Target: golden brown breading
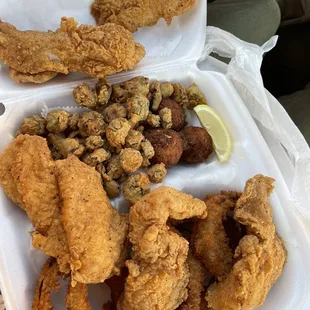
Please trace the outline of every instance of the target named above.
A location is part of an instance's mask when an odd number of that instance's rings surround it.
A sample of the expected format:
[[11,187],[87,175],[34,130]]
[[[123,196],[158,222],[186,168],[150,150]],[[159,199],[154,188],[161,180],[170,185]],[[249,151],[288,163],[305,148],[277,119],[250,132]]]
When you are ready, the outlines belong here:
[[52,310],[53,308],[51,300],[51,293],[57,291],[60,287],[58,280],[60,276],[58,265],[55,259],[49,258],[46,263],[45,263],[39,276],[37,282],[32,305],[32,310]]
[[205,201],[208,212],[208,217],[203,220],[199,220],[195,222],[192,236],[193,248],[194,253],[201,261],[212,275],[213,275],[217,278],[220,278],[228,274],[233,264],[233,251],[229,245],[229,241],[224,228],[223,221],[227,216],[228,212],[234,210],[237,201],[241,194],[236,192],[221,192],[221,194],[208,196]]
[[112,22],[123,26],[131,32],[135,32],[139,28],[147,26],[154,26],[160,18],[164,18],[169,26],[174,16],[181,15],[193,7],[195,3],[195,0],[172,0],[168,1],[160,0],[156,1],[146,0],[95,0],[91,8],[91,12],[96,20],[97,24],[104,24],[108,22]]
[[170,310],[175,309],[188,297],[187,287],[189,280],[189,270],[186,262],[188,250],[188,242],[172,230],[166,223],[169,217],[178,220],[194,217],[205,218],[207,213],[205,204],[200,200],[169,187],[160,187],[142,198],[131,207],[129,215],[130,229],[129,237],[133,247],[132,259],[126,262],[129,272],[126,282],[124,294],[118,304],[118,310],[125,309],[127,310],[136,309],[142,310],[147,309]]
[[77,284],[73,287],[70,285],[68,285],[67,293],[66,298],[66,306],[68,310],[89,310],[91,309],[90,304],[87,297],[88,295],[88,288],[86,284],[76,283]]
[[54,77],[58,73],[67,74],[70,72],[81,72],[96,77],[102,78],[106,75],[133,68],[145,55],[145,49],[139,44],[134,42],[132,34],[121,26],[109,23],[102,26],[82,25],[78,26],[77,22],[72,18],[66,18],[62,17],[60,28],[54,32],[24,31],[17,30],[13,25],[0,21],[0,59],[13,70],[10,76],[18,82],[29,82],[42,83]]
[[272,221],[272,211],[268,199],[273,187],[273,179],[260,175],[256,175],[255,177],[247,181],[244,193],[238,201],[234,216],[236,220],[246,226],[248,235],[242,238],[234,254],[236,261],[227,277],[220,282],[212,284],[207,291],[206,299],[209,306],[215,310],[248,310],[261,305],[264,301],[269,291],[281,274],[284,265],[286,261],[287,252],[284,243],[281,239],[275,232],[275,227]]
[[62,203],[62,220],[67,236],[68,243],[71,256],[70,260],[72,283],[74,286],[75,281],[82,283],[96,283],[103,282],[109,277],[114,274],[118,274],[124,262],[126,254],[126,243],[128,226],[126,216],[118,213],[111,205],[109,200],[101,184],[101,178],[99,174],[95,169],[83,163],[76,156],[69,156],[66,160],[56,161],[56,174],[59,186]]
[[190,275],[188,287],[188,297],[186,301],[177,309],[182,310],[198,310],[202,309],[201,304],[203,299],[202,296],[202,292],[204,291],[205,269],[203,265],[199,262],[190,249],[188,254],[187,261],[189,268]]

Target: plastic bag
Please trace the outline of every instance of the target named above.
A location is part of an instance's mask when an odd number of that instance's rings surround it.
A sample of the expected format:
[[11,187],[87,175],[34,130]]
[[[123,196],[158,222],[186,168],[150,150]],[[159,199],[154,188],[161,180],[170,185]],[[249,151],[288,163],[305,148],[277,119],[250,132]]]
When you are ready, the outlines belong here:
[[[227,32],[215,27],[207,26],[206,43],[199,62],[203,62],[213,51],[223,57],[232,58],[227,67],[226,75],[231,81],[254,119],[260,123],[259,127],[263,127],[263,134],[268,144],[277,144],[277,151],[273,152],[276,161],[282,173],[285,178],[291,194],[291,205],[308,220],[310,220],[310,150],[306,141],[301,133],[280,103],[265,89],[260,71],[264,53],[270,51],[276,44],[278,36],[274,36],[261,47],[241,40]],[[277,156],[287,156],[288,160],[283,160]],[[282,162],[291,163],[288,167]]]

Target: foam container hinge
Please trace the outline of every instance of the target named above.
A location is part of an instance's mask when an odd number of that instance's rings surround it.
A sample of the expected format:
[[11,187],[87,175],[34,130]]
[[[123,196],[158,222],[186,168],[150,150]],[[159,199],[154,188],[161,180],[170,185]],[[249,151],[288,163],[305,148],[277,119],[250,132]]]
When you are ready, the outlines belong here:
[[[157,70],[162,67],[184,64],[197,61],[204,45],[205,37],[206,15],[206,0],[197,0],[194,8],[182,15],[174,18],[170,26],[167,26],[164,20],[160,20],[156,26],[152,27],[148,27],[138,30],[134,35],[135,40],[143,45],[146,50],[146,56],[137,66],[133,71],[136,72],[148,70]],[[40,3],[36,0],[0,0],[0,18],[4,21],[9,22],[21,30],[37,30],[46,31],[50,29],[55,31],[59,26],[62,16],[73,17],[81,24],[94,24],[94,20],[90,14],[90,6],[93,0],[63,0],[45,1]],[[44,84],[18,84],[10,79],[9,74],[9,69],[0,63],[0,101],[26,95],[33,92],[46,91],[69,84],[75,84],[82,79],[91,79],[84,75],[76,73],[66,75],[60,75]],[[117,74],[122,75],[131,74],[131,71]]]
[[[244,189],[246,180],[258,173],[268,175],[276,179],[274,192],[270,199],[278,232],[285,240],[288,251],[288,260],[281,276],[269,293],[265,302],[259,309],[268,310],[280,309],[285,310],[305,310],[310,308],[310,240],[306,228],[289,203],[289,191],[266,143],[237,92],[225,75],[213,72],[202,72],[193,64],[199,56],[204,42],[205,8],[205,1],[197,1],[195,8],[183,16],[175,19],[170,29],[161,23],[154,28],[145,29],[136,34],[138,39],[146,45],[149,54],[137,69],[124,74],[118,74],[110,78],[111,83],[119,82],[139,74],[161,81],[179,82],[186,86],[193,82],[197,83],[206,96],[210,106],[217,110],[229,128],[233,139],[233,153],[228,162],[220,164],[213,155],[204,163],[195,166],[179,165],[169,170],[163,185],[168,185],[201,198],[207,194],[216,193],[223,189],[240,191]],[[28,233],[32,228],[24,212],[13,204],[0,189],[0,285],[5,301],[7,310],[30,310],[37,276],[46,258],[45,254],[32,248],[31,239]],[[55,107],[74,107],[72,89],[83,77],[74,75],[58,78],[45,85],[24,86],[15,84],[8,79],[7,75],[0,72],[0,98],[4,99],[5,113],[0,116],[0,152],[13,140],[23,118],[32,114],[39,114]],[[75,15],[80,22],[88,22],[88,13],[85,9],[85,3],[90,1],[58,0],[53,2],[62,5],[63,12],[49,16],[54,4],[49,2],[39,7],[36,0],[23,1],[29,6],[23,15],[26,6],[17,0],[5,0],[0,3],[1,18],[15,24],[20,28],[26,29],[34,26],[41,29],[56,28],[62,15]],[[105,284],[90,285],[89,294],[93,310],[102,309],[102,305],[110,293]],[[159,34],[167,41],[175,42],[174,50],[167,56],[161,51],[152,54],[151,43],[145,34],[149,36]],[[64,302],[65,286],[53,296],[54,308],[58,310],[65,309]],[[111,202],[118,210],[125,212],[129,209],[122,196]],[[35,18],[29,18],[32,9],[41,10],[44,5],[48,19],[43,18],[40,14]],[[187,120],[190,125],[200,125],[194,113],[188,113]],[[68,9],[76,4],[76,11]]]

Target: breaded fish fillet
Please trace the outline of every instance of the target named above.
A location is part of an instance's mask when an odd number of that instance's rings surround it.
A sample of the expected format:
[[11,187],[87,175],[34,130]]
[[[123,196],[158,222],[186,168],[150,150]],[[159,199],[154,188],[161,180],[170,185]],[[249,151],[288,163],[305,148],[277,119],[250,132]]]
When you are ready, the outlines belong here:
[[169,26],[174,16],[181,15],[193,7],[195,3],[195,0],[168,0],[170,1],[160,0],[155,1],[149,0],[95,0],[91,7],[91,12],[97,23],[100,25],[108,23],[115,23],[123,26],[131,32],[135,32],[139,28],[147,26],[154,26],[158,22],[160,18],[164,18]]
[[106,279],[114,274],[119,274],[125,259],[126,253],[126,244],[128,228],[127,216],[121,214],[111,206],[110,202],[101,184],[101,178],[98,172],[93,168],[83,163],[76,156],[69,156],[67,159],[56,162],[56,176],[59,184],[60,194],[62,202],[62,213],[61,217],[67,237],[70,253],[70,261],[72,281],[73,286],[75,281],[82,283],[97,283],[104,282]]
[[124,70],[132,69],[145,55],[144,47],[134,41],[131,33],[119,25],[109,23],[102,26],[84,25],[78,26],[77,22],[72,18],[62,18],[60,28],[54,32],[52,31],[45,32],[35,31],[19,31],[13,25],[0,21],[0,58],[11,70],[11,78],[18,82],[27,82],[42,83],[56,76],[57,73],[67,74],[70,72],[78,72],[87,74],[94,77],[101,78],[114,73]]
[[203,201],[196,199],[191,196],[169,187],[160,187],[139,200],[131,207],[129,215],[130,231],[130,240],[133,246],[132,259],[125,263],[129,270],[129,275],[126,280],[124,293],[118,304],[117,310],[131,310],[135,309],[144,310],[154,309],[161,310],[172,310],[177,308],[188,296],[189,271],[187,263],[188,245],[188,241],[182,237],[167,225],[168,218],[181,220],[193,217],[204,218],[207,216],[206,206]]

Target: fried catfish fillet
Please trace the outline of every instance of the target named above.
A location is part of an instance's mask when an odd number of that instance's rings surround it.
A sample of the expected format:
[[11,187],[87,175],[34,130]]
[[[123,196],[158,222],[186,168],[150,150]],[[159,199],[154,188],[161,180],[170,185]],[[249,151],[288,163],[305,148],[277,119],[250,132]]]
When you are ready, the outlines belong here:
[[91,309],[90,304],[87,297],[88,295],[88,288],[86,284],[79,283],[75,283],[77,284],[73,287],[70,285],[68,285],[67,293],[66,298],[66,306],[68,310],[89,310]]
[[202,301],[203,303],[202,292],[204,291],[205,269],[203,265],[193,254],[191,248],[188,254],[187,261],[189,268],[190,275],[188,287],[188,297],[186,301],[177,309],[182,310],[198,310],[202,309]]
[[0,58],[11,70],[11,78],[18,82],[23,82],[43,83],[54,77],[59,73],[66,74],[70,72],[78,72],[87,74],[94,77],[100,78],[124,70],[132,69],[145,55],[144,47],[134,41],[131,33],[119,25],[109,23],[101,26],[85,25],[78,26],[77,22],[72,18],[66,18],[62,17],[60,28],[55,31],[42,32],[38,31],[19,31],[13,25],[0,21]]
[[57,181],[54,172],[54,163],[52,160],[50,151],[44,138],[37,136],[19,135],[7,148],[0,157],[0,182],[6,194],[23,209],[25,210],[32,224],[36,230],[31,233],[33,240],[33,246],[40,249],[50,256],[57,258],[61,272],[69,272],[69,267],[68,263],[69,257],[69,253],[63,227],[60,221],[60,205]]
[[127,216],[120,213],[112,207],[108,198],[102,186],[100,175],[95,169],[83,163],[76,156],[69,156],[67,159],[56,162],[56,176],[58,181],[62,203],[62,220],[67,237],[70,254],[70,264],[71,268],[72,286],[75,282],[86,283],[97,283],[104,282],[106,279],[114,274],[119,274],[125,260],[128,226]]
[[187,299],[188,293],[187,287],[190,276],[188,266],[186,261],[189,247],[187,240],[182,237],[167,225],[167,221],[169,218],[181,220],[193,217],[204,218],[207,216],[206,206],[203,201],[196,199],[191,196],[174,189],[167,187],[160,187],[139,200],[131,207],[129,215],[130,231],[129,237],[133,246],[132,259],[125,262],[129,270],[129,275],[126,280],[124,293],[118,303],[117,309],[137,309],[141,310],[148,309],[169,310],[176,309],[181,303]]
[[57,291],[60,287],[58,280],[61,276],[56,260],[50,257],[44,265],[38,278],[32,305],[32,310],[52,310],[53,308],[51,298],[51,293]]
[[203,220],[199,220],[195,222],[192,236],[193,248],[195,255],[200,259],[211,274],[218,278],[220,278],[228,274],[233,264],[233,251],[230,247],[228,237],[225,231],[223,222],[226,218],[229,211],[233,211],[236,207],[236,203],[241,194],[236,192],[221,192],[221,194],[208,196],[205,200],[208,212],[208,217]]
[[91,7],[91,12],[95,19],[98,25],[109,23],[114,23],[123,26],[131,32],[135,32],[139,28],[147,26],[152,26],[156,25],[160,18],[164,18],[168,25],[170,25],[173,17],[181,15],[192,8],[195,4],[195,0],[172,0],[168,1],[162,0],[155,1],[147,0],[95,0]]
[[247,181],[244,193],[238,200],[234,216],[236,220],[241,222],[246,227],[248,235],[244,236],[241,240],[234,254],[235,263],[226,278],[219,282],[212,284],[207,291],[206,299],[209,307],[215,310],[248,310],[261,305],[264,301],[269,291],[281,274],[286,261],[287,253],[284,243],[275,231],[275,227],[272,221],[272,211],[268,200],[273,188],[274,179],[258,175]]

